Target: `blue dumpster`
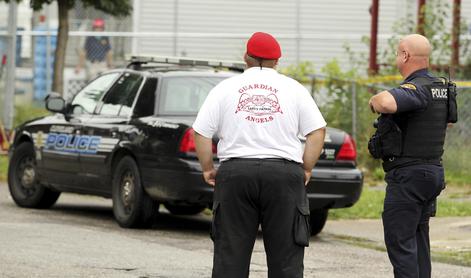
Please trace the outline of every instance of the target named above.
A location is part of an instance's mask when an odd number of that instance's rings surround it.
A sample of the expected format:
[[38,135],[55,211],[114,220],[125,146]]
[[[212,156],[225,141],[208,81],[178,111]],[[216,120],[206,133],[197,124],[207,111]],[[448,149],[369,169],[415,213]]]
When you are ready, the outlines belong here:
[[[57,36],[56,35],[57,30],[50,30],[55,34],[51,36],[49,40],[50,44],[49,49],[50,50],[49,57],[49,65],[47,62],[47,55],[48,45],[47,47],[48,40],[46,36],[36,36],[34,39],[34,81],[33,79],[34,87],[34,100],[43,100],[47,94],[48,80],[48,67],[49,69],[49,85],[53,84],[52,83],[53,74],[54,56],[56,45]],[[33,29],[39,31],[47,31],[47,26],[39,26]]]

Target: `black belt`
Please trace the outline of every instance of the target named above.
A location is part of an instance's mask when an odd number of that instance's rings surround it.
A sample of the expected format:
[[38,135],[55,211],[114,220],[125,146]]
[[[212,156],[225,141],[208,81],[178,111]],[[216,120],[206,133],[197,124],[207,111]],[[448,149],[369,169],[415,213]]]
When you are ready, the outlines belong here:
[[390,158],[385,158],[383,162],[383,168],[385,172],[387,172],[397,167],[401,167],[413,165],[424,164],[440,165],[443,163],[442,162],[441,158],[424,158],[404,157],[394,157]]
[[234,157],[223,161],[222,163],[232,161],[251,161],[255,162],[260,161],[270,161],[281,162],[285,162],[294,163],[300,165],[301,163],[291,160],[283,158],[250,158],[238,157]]

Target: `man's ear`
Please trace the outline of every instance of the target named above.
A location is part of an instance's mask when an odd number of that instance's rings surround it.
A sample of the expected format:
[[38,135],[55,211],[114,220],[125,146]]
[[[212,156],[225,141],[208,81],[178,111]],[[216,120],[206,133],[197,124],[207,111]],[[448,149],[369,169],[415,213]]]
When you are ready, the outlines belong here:
[[405,51],[402,53],[404,53],[404,57],[403,60],[404,58],[404,63],[408,61],[409,61],[411,56],[410,56],[409,52]]

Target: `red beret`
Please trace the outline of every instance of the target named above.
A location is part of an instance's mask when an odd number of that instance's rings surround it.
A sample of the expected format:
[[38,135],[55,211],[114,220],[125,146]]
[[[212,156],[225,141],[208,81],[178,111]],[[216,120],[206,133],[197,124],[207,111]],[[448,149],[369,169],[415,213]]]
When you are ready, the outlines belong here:
[[250,38],[247,42],[247,53],[249,56],[271,60],[275,60],[281,58],[281,51],[280,46],[276,39],[271,35],[267,33],[259,32],[255,32]]
[[92,27],[99,28],[104,27],[105,23],[106,22],[102,19],[100,18],[98,18],[94,20],[92,26]]

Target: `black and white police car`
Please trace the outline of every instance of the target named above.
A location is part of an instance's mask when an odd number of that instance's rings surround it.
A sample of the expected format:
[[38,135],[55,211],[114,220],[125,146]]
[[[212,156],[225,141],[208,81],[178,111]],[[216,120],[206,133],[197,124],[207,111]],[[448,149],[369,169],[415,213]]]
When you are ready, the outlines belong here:
[[[195,154],[194,133],[191,127],[199,109],[210,90],[220,81],[241,72],[245,66],[241,63],[209,61],[177,58],[150,57],[133,57],[127,68],[108,71],[90,82],[69,102],[56,95],[50,95],[46,100],[46,108],[55,114],[27,122],[16,128],[9,156],[8,184],[11,195],[18,206],[30,208],[49,208],[56,202],[61,192],[70,192],[95,195],[112,198],[114,215],[120,226],[128,228],[147,227],[151,225],[161,203],[173,214],[196,214],[211,206],[214,189],[203,181],[201,170]],[[307,188],[310,203],[312,234],[320,233],[326,221],[328,209],[352,206],[359,198],[364,177],[356,165],[356,148],[351,136],[343,131],[328,127],[323,154],[313,171],[311,180]]]

